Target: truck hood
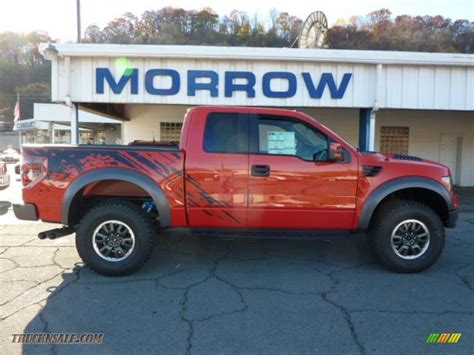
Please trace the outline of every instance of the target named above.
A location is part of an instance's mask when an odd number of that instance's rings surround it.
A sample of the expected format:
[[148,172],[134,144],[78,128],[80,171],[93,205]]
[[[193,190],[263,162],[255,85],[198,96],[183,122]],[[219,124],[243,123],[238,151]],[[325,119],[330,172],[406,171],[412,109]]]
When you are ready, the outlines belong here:
[[393,154],[370,152],[360,152],[361,165],[370,164],[385,166],[396,166],[406,168],[405,171],[424,169],[429,175],[431,171],[436,171],[438,176],[440,174],[444,176],[451,175],[450,169],[447,166],[432,160],[426,159],[420,157],[402,154]]

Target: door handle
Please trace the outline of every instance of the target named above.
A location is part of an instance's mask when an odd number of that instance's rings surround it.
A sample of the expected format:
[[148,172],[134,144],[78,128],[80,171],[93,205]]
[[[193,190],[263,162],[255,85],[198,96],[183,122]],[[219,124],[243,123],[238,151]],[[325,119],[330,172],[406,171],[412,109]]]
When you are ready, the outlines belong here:
[[271,170],[269,165],[252,165],[251,170],[251,175],[253,176],[266,177],[270,176],[270,172]]

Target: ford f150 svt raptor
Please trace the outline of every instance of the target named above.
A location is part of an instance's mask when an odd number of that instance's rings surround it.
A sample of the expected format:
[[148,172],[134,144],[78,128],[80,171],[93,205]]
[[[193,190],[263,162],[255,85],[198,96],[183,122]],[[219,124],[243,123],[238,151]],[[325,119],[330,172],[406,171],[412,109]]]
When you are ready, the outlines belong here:
[[24,205],[14,205],[16,216],[21,219],[62,223],[64,227],[40,233],[39,238],[54,238],[75,232],[79,256],[94,270],[105,275],[123,275],[131,273],[143,265],[149,258],[156,235],[163,229],[186,227],[195,235],[226,236],[236,238],[251,236],[289,237],[326,235],[355,231],[366,231],[369,246],[382,264],[397,272],[417,272],[429,267],[439,257],[444,245],[445,227],[454,227],[457,217],[457,197],[453,190],[449,168],[434,162],[401,154],[382,154],[359,151],[329,129],[303,113],[279,109],[209,106],[190,109],[186,115],[179,144],[169,145],[150,142],[135,142],[128,146],[74,146],[32,145],[23,147],[22,179]]

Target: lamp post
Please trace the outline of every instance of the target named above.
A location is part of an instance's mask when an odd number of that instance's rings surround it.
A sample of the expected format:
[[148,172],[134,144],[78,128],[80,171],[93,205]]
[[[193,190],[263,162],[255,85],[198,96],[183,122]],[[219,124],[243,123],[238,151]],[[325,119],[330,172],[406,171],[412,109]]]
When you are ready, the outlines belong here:
[[[80,142],[79,118],[79,105],[78,103],[74,103],[75,111],[75,115],[74,120],[75,120],[71,125],[71,143],[74,144],[79,144]],[[81,19],[80,4],[80,0],[76,0],[76,4],[77,24],[77,43],[81,43]],[[72,138],[74,137],[75,139]]]
[[76,9],[77,15],[77,43],[80,43],[81,41],[81,17],[80,4],[80,0],[77,0],[76,3],[77,11]]

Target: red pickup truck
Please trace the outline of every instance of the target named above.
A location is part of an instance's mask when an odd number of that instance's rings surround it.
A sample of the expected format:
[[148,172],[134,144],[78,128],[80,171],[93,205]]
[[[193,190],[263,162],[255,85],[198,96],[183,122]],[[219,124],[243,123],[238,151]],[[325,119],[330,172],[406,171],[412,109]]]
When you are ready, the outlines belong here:
[[320,123],[303,113],[283,109],[206,106],[191,109],[186,113],[179,145],[167,145],[150,142],[140,142],[127,146],[55,145],[23,146],[22,180],[24,205],[14,205],[16,216],[21,219],[60,223],[65,227],[40,233],[39,238],[54,238],[75,232],[79,256],[96,272],[108,275],[123,275],[132,273],[144,264],[149,258],[156,235],[163,229],[188,227],[194,235],[241,237],[325,237],[351,232],[366,232],[369,248],[386,267],[399,272],[417,272],[429,267],[439,257],[444,245],[445,227],[454,227],[457,219],[457,197],[453,190],[449,168],[435,162],[401,154],[382,154],[360,151]]

